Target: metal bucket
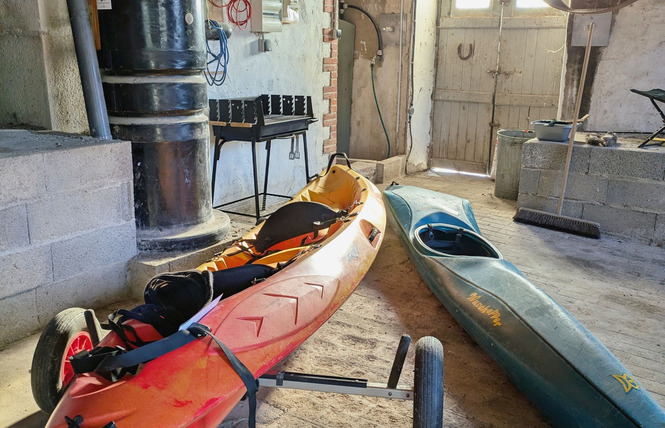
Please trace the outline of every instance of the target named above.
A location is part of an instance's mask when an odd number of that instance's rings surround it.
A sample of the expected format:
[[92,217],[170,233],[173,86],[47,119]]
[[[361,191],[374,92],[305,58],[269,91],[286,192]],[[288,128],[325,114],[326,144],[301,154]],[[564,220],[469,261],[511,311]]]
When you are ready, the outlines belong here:
[[495,186],[494,195],[501,198],[515,200],[518,198],[523,143],[530,139],[535,138],[535,133],[530,131],[504,130],[499,130],[497,133],[498,146],[497,144],[497,160]]

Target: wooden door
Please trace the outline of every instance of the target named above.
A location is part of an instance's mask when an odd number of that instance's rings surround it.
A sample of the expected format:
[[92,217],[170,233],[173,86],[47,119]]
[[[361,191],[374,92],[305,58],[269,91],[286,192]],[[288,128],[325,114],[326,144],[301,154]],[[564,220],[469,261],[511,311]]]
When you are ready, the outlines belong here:
[[[515,0],[502,4],[500,0],[442,0],[438,39],[438,58],[432,129],[433,135],[430,165],[474,172],[487,172],[494,149],[493,145],[498,129],[528,129],[530,121],[541,119],[555,119],[557,112],[561,74],[565,51],[566,15],[549,7],[519,7],[525,5],[534,4],[534,0]],[[471,9],[463,9],[464,4],[483,4],[487,6]],[[502,20],[501,41],[499,50],[499,26]]]

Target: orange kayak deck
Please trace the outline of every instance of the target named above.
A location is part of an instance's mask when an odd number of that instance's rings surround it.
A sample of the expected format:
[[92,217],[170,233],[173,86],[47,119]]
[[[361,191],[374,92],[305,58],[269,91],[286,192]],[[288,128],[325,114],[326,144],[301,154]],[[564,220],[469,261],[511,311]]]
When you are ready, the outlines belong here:
[[[385,211],[380,193],[371,182],[348,168],[336,165],[326,174],[312,181],[289,202],[309,201],[322,203],[335,210],[346,210],[344,216],[323,230],[281,242],[260,253],[252,246],[264,223],[258,226],[219,255],[197,269],[214,271],[250,263],[258,263],[278,266],[281,262],[288,265],[266,279],[238,293],[223,299],[198,322],[209,327],[214,335],[229,348],[256,378],[260,376],[292,352],[330,318],[354,290],[371,266],[383,239],[386,223]],[[167,427],[200,427],[217,426],[245,394],[245,386],[218,346],[207,336],[141,365],[137,373],[112,382],[94,373],[77,375],[49,419],[48,427],[66,427],[65,417],[82,416],[84,427],[102,427],[113,421],[117,427],[154,426]],[[113,344],[119,339],[111,332],[99,345]]]

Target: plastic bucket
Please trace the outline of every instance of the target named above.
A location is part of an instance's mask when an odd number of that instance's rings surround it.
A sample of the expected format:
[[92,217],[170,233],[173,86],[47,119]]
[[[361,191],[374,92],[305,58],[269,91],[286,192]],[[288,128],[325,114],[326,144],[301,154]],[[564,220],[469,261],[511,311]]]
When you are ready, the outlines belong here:
[[535,133],[531,131],[503,130],[497,131],[497,156],[496,169],[495,188],[494,195],[501,198],[516,200],[518,196],[520,177],[521,163],[523,143],[531,139],[535,138]]

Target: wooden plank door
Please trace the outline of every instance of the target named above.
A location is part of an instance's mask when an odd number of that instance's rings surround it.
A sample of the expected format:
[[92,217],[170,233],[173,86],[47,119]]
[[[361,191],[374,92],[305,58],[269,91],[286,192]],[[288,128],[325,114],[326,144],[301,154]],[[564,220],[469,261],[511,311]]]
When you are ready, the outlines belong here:
[[[566,15],[549,7],[537,8],[520,8],[519,4],[534,0],[517,0],[518,6],[511,2],[505,5],[499,54],[499,27],[502,6],[500,0],[486,0],[488,7],[475,9],[461,9],[456,6],[472,0],[443,0],[439,24],[437,76],[432,119],[433,138],[430,165],[474,172],[487,172],[492,152],[490,148],[499,129],[527,129],[531,120],[556,118],[561,76],[565,51]],[[497,76],[495,97],[495,75]],[[497,74],[497,56],[499,60]]]

